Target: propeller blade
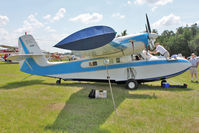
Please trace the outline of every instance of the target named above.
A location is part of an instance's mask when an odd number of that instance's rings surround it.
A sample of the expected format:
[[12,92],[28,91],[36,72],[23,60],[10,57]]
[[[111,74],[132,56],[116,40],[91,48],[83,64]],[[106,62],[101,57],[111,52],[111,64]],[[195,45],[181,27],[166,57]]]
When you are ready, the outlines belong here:
[[145,25],[146,31],[148,34],[148,29],[146,24]]
[[150,34],[151,32],[151,30],[149,20],[147,14],[146,15],[147,27]]

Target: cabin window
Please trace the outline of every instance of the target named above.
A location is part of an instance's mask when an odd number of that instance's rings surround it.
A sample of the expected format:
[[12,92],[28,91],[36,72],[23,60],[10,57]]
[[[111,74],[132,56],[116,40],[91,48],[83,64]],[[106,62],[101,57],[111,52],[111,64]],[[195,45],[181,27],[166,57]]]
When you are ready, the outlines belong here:
[[97,61],[93,61],[93,66],[97,66]]
[[89,61],[89,66],[93,66],[91,61],[90,63]]
[[116,63],[120,63],[120,58],[116,58]]
[[97,66],[97,61],[92,61],[94,62],[89,62],[89,66]]

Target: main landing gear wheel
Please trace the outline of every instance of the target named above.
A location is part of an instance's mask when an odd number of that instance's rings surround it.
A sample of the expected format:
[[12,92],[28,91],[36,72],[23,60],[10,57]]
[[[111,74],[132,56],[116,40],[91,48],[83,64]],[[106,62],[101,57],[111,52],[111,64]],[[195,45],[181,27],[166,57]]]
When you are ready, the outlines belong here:
[[127,80],[126,84],[126,88],[130,90],[136,90],[138,86],[138,82],[137,81],[133,79],[128,79],[130,80]]
[[165,79],[161,81],[161,88],[162,86],[164,85],[162,84],[167,82]]
[[59,85],[61,84],[61,79],[60,79],[56,81],[56,84]]

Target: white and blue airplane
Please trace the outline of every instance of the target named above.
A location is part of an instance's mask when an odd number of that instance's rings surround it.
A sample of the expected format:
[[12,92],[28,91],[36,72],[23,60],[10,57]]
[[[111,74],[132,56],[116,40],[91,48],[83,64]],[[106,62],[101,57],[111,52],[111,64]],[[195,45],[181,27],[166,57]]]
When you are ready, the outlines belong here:
[[[62,41],[55,46],[62,48],[68,45],[74,52],[79,53],[88,57],[83,59],[73,61],[65,62],[49,62],[44,55],[34,39],[31,35],[24,35],[20,37],[18,42],[19,48],[19,54],[11,56],[8,58],[20,61],[20,71],[34,75],[46,76],[59,79],[55,83],[60,84],[62,80],[94,81],[107,81],[107,69],[109,74],[110,80],[111,82],[120,83],[125,83],[127,88],[132,90],[137,88],[139,83],[151,81],[162,80],[178,75],[188,70],[191,65],[188,60],[187,60],[182,57],[178,57],[167,59],[161,56],[154,56],[149,54],[146,50],[148,47],[152,49],[155,38],[157,38],[157,34],[149,32],[147,33],[142,33],[115,38],[113,40],[107,39],[111,36],[115,36],[115,32],[109,32],[111,27],[101,26],[96,26],[85,29],[73,34]],[[102,40],[106,40],[109,42],[103,42],[97,43]],[[92,31],[98,33],[93,36]],[[75,38],[76,34],[80,39],[79,40]],[[93,46],[92,43],[96,43],[98,46]],[[87,38],[81,36],[85,35],[85,31]],[[106,43],[102,47],[101,43]],[[148,25],[148,29],[150,28]],[[67,40],[69,37],[69,41]]]

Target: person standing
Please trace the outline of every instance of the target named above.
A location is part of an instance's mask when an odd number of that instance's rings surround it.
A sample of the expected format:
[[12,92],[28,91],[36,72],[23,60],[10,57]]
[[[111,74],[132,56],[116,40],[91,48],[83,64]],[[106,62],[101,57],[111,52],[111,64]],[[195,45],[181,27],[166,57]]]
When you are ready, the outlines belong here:
[[169,58],[170,56],[169,52],[161,45],[159,43],[155,43],[156,49],[155,50],[150,52],[150,53],[155,54],[159,53],[166,58]]
[[193,53],[192,52],[191,57],[189,60],[192,65],[190,69],[191,78],[191,82],[193,82],[193,75],[195,75],[196,83],[198,83],[197,76],[197,68],[199,64],[199,61],[197,59],[195,54]]

